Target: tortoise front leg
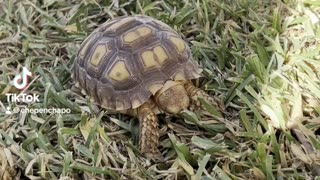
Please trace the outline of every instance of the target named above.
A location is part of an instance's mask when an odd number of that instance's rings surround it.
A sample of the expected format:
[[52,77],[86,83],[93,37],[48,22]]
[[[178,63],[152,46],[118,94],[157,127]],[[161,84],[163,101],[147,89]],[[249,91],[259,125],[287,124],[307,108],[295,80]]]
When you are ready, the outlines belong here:
[[215,100],[204,91],[196,87],[190,82],[188,82],[185,86],[186,91],[188,94],[191,100],[190,107],[191,110],[198,109],[198,110],[200,109],[204,110],[204,108],[201,104],[199,97],[203,98],[206,101],[211,105],[217,109],[217,110],[222,111],[222,109]]
[[159,144],[159,135],[158,120],[157,116],[152,110],[152,108],[151,103],[147,102],[146,103],[140,106],[138,110],[139,128],[139,143],[140,151],[148,158],[155,160],[160,160],[161,158],[161,154],[158,148]]

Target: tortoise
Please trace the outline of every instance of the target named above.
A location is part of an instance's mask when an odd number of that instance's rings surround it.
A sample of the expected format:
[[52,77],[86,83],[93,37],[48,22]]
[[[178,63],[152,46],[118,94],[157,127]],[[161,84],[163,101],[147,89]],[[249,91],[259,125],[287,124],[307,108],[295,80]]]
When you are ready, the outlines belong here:
[[96,29],[84,40],[76,57],[72,72],[72,76],[76,87],[81,88],[83,93],[89,96],[93,102],[110,111],[122,113],[137,117],[139,120],[139,143],[140,151],[148,158],[155,159],[161,156],[158,148],[159,144],[159,134],[157,114],[164,113],[175,115],[192,106],[199,107],[199,96],[216,107],[216,103],[212,98],[202,90],[194,86],[190,80],[200,78],[202,71],[201,67],[193,60],[190,48],[187,43],[183,40],[179,34],[166,24],[151,17],[140,15],[126,16],[118,17],[101,25]]

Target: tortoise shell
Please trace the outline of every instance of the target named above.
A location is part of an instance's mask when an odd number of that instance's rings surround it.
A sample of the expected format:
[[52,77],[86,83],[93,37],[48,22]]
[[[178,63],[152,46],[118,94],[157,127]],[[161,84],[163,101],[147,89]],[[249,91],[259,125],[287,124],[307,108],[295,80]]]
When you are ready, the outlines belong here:
[[164,23],[147,16],[140,16],[133,16],[119,17],[103,24],[93,31],[82,43],[74,64],[73,71],[73,78],[76,84],[82,88],[94,101],[104,108],[112,110],[123,110],[138,107],[144,103],[161,88],[167,80],[185,80],[194,79],[200,77],[201,69],[194,63],[189,46],[174,30]]

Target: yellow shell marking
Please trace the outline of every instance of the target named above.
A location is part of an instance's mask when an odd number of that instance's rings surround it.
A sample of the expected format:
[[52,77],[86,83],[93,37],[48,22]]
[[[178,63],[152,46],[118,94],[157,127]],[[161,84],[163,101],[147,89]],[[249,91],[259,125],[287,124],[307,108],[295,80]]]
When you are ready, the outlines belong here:
[[118,61],[112,68],[108,75],[107,76],[113,80],[115,81],[119,81],[119,82],[127,80],[130,76],[130,74],[124,62],[122,61]]
[[181,72],[177,72],[174,77],[174,80],[186,80],[186,79],[183,73]]
[[116,110],[123,110],[124,108],[124,103],[122,101],[118,100],[116,102]]
[[90,40],[86,41],[87,40],[83,41],[86,43],[81,45],[82,47],[81,51],[80,52],[80,56],[84,57],[88,47],[88,44],[90,44]]
[[124,35],[124,41],[128,43],[130,43],[134,41],[139,38],[138,34],[134,31],[132,32],[128,32],[128,33]]
[[141,56],[142,56],[143,63],[145,68],[151,68],[158,65],[158,64],[155,59],[153,51],[144,51]]
[[154,95],[155,95],[157,91],[163,87],[163,84],[159,83],[155,83],[157,84],[153,84],[148,87],[149,91]]
[[163,64],[168,58],[167,54],[166,53],[162,47],[160,46],[156,46],[153,50],[153,51],[157,57],[159,62],[161,63],[159,64]]
[[132,102],[132,108],[136,108],[140,106],[141,104],[140,100],[136,99],[132,100],[131,104]]
[[152,31],[150,28],[146,27],[140,27],[135,30],[127,33],[123,36],[123,38],[124,42],[129,43],[131,43],[141,38],[143,38],[149,35]]
[[178,52],[182,53],[185,49],[186,48],[185,46],[185,42],[181,39],[177,37],[172,36],[171,35],[170,40],[175,46],[178,51]]
[[132,17],[128,17],[126,18],[125,18],[118,22],[116,22],[113,24],[108,28],[105,30],[110,30],[115,31],[121,27],[123,25],[124,25],[129,22],[133,19]]
[[151,33],[151,29],[147,27],[139,27],[136,31],[136,33],[137,31],[140,37],[144,37],[150,34]]
[[159,63],[162,64],[167,60],[168,60],[168,56],[164,50],[163,47],[159,46],[155,46],[152,50],[148,50],[143,52],[141,55],[141,57],[143,61],[144,67],[148,69],[159,65]]
[[98,66],[99,62],[100,63],[107,51],[107,49],[105,45],[101,44],[101,45],[96,46],[95,50],[90,60],[90,63],[95,66]]

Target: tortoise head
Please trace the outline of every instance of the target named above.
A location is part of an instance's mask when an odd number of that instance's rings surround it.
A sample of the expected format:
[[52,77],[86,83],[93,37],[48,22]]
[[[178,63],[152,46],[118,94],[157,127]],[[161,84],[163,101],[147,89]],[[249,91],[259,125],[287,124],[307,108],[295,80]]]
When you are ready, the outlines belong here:
[[159,107],[166,112],[172,114],[177,114],[188,107],[190,103],[190,100],[188,95],[184,87],[183,83],[175,81],[167,81],[162,88],[157,92],[155,96],[155,100]]

